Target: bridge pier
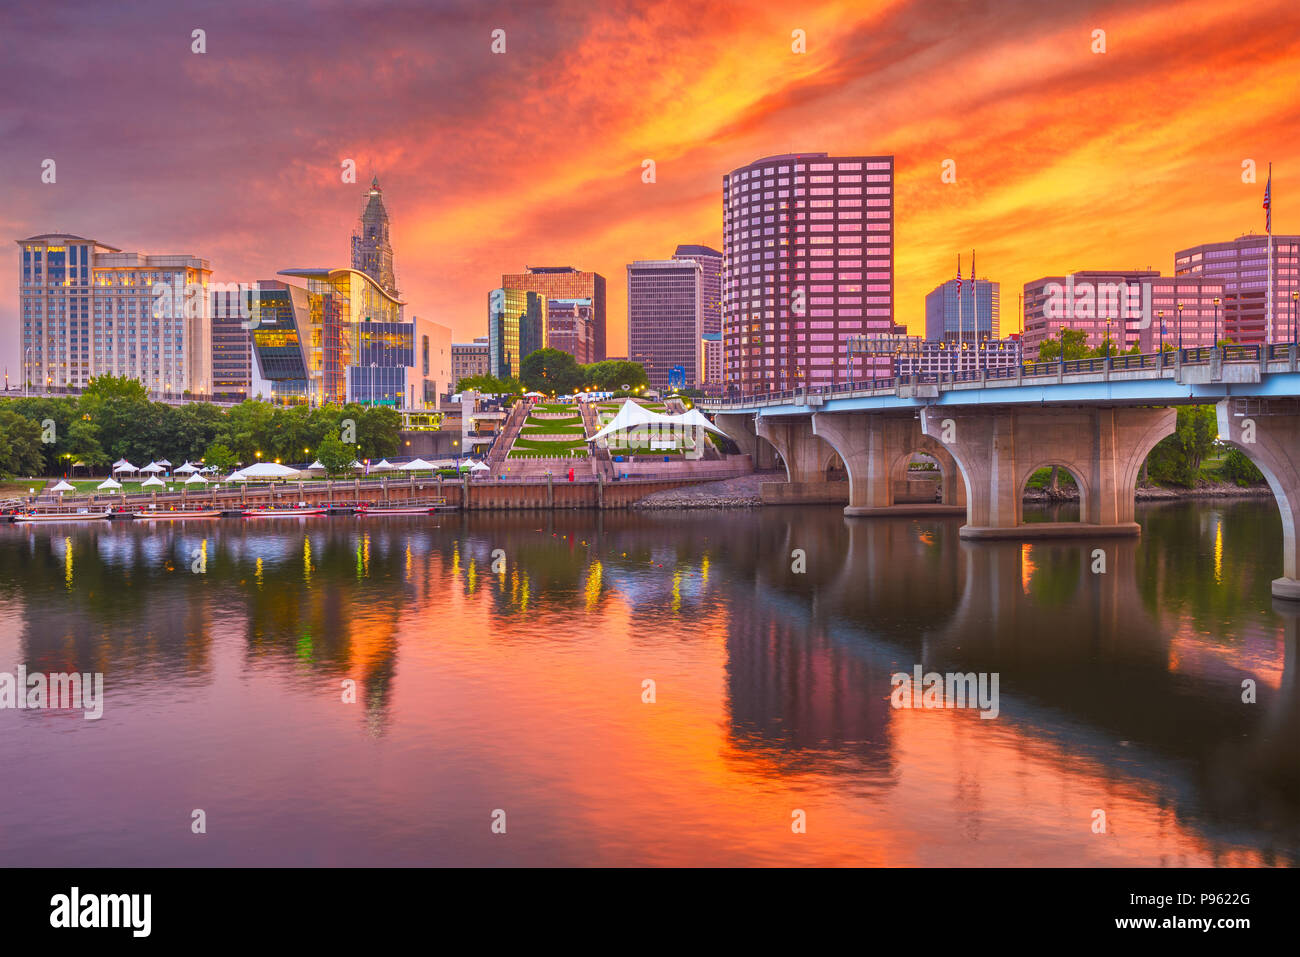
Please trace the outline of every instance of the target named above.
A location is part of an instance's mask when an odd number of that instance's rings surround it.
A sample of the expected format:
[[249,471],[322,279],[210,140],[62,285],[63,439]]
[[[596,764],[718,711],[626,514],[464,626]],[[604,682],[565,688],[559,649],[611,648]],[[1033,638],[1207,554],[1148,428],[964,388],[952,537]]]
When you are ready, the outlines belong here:
[[843,482],[827,482],[826,473],[837,454],[835,449],[816,435],[811,420],[804,417],[765,417],[760,415],[755,418],[755,434],[767,442],[780,456],[786,471],[787,483],[765,483],[762,491],[764,501],[772,503],[835,503],[845,501],[847,491]]
[[[959,532],[964,539],[1039,538],[1137,534],[1134,491],[1141,465],[1153,447],[1176,428],[1176,412],[1173,408],[1115,407],[981,409],[976,407],[928,406],[922,410],[922,432],[937,439],[953,456],[964,477],[968,496],[967,523]],[[1022,496],[1029,478],[1039,467],[1061,465],[1071,472],[1080,488],[1080,522],[1022,524]]]
[[736,443],[742,453],[750,456],[755,470],[771,469],[775,467],[775,453],[770,443],[761,439],[756,435],[754,427],[754,417],[751,413],[731,414],[719,412],[714,417],[714,424],[723,430],[729,438]]
[[[865,413],[819,413],[812,415],[812,431],[836,451],[844,463],[849,477],[849,503],[845,510],[847,516],[931,514],[966,510],[966,487],[953,456],[938,440],[923,433],[919,419],[911,412],[903,416]],[[899,482],[907,479],[907,463],[918,452],[931,456],[938,462],[942,476],[942,504],[896,504],[896,491]]]
[[1241,400],[1224,399],[1216,405],[1219,435],[1224,441],[1243,452],[1262,472],[1274,494],[1280,510],[1283,530],[1283,576],[1272,581],[1273,597],[1300,602],[1300,543],[1297,539],[1297,528],[1300,524],[1300,405],[1292,401],[1272,400],[1255,411],[1243,405],[1234,411],[1233,404]]

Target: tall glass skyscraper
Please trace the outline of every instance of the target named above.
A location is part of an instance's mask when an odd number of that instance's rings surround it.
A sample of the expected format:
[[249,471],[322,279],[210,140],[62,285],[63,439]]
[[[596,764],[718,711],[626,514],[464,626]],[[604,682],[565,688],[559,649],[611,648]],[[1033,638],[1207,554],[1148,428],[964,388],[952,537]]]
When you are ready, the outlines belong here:
[[507,287],[492,290],[489,294],[489,365],[491,374],[499,378],[519,377],[522,359],[532,352],[548,347],[547,297],[535,291]]
[[925,301],[926,325],[926,340],[933,341],[973,343],[1000,338],[1000,283],[984,279],[962,279],[960,308],[958,301],[957,279],[951,279],[938,286],[927,295]]
[[693,259],[671,259],[659,261],[638,261],[627,265],[629,359],[644,366],[650,386],[657,389],[667,389],[675,369],[680,367],[683,385],[696,388],[702,381],[703,370],[700,363],[704,313],[703,272],[701,264]]
[[[893,327],[893,156],[830,156],[822,152],[768,156],[723,177],[724,261],[722,285],[725,386],[730,393],[829,385],[848,379],[848,340],[861,335],[888,335]],[[860,378],[872,370],[859,368],[853,374]],[[888,364],[881,360],[880,374],[887,375]]]
[[673,259],[692,259],[699,263],[702,269],[703,323],[705,334],[721,333],[721,289],[723,262],[724,257],[722,253],[708,246],[688,244],[680,244],[674,253]]

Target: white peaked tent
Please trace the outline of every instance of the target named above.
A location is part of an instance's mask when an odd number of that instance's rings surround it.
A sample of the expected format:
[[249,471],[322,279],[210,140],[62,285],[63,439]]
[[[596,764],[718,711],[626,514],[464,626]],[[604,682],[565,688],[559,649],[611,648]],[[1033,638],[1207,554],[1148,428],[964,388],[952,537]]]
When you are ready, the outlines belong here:
[[173,471],[178,475],[184,474],[188,475],[199,471],[201,470],[197,467],[187,462]]
[[126,472],[135,472],[140,471],[128,461],[124,460],[120,460],[119,464],[116,464],[113,470],[115,474]]
[[152,462],[138,471],[142,472],[152,473],[154,474],[166,471],[166,468],[161,464],[157,462]]
[[324,466],[319,459],[312,462],[307,468],[307,470],[312,471],[325,470],[325,466]]
[[680,415],[667,417],[669,421],[681,426],[690,427],[700,427],[721,435],[727,435],[724,431],[708,420],[698,409],[693,408]]
[[364,468],[363,464],[358,460],[354,460],[349,467],[355,470]]
[[157,464],[169,468],[171,467],[172,463],[164,458],[165,459],[157,460]]
[[124,458],[122,458],[113,463],[113,468],[116,469],[122,466],[128,466],[131,464]]
[[490,470],[490,466],[486,462],[480,461],[475,461],[469,467],[469,471],[479,471]]
[[51,491],[62,493],[68,491],[74,491],[75,487],[69,483],[61,480],[59,483],[52,487]]
[[411,472],[432,470],[437,467],[432,463],[426,461],[420,458],[415,459],[399,466],[397,466],[398,470],[409,471]]
[[201,475],[196,472],[187,479],[184,484],[186,485],[199,484],[207,484],[207,480]]
[[107,479],[97,487],[100,490],[114,490],[121,489],[122,485],[113,479]]
[[247,480],[242,471],[235,471],[227,478],[227,482],[246,482]]
[[298,475],[298,470],[276,463],[260,462],[241,470],[241,474],[246,478],[284,478]]
[[642,426],[664,423],[672,424],[675,420],[671,417],[665,416],[646,408],[635,402],[628,400],[623,403],[613,420],[587,441],[593,441],[615,433],[622,432]]
[[395,467],[384,458],[378,463],[371,466],[371,471],[376,471],[393,470]]
[[142,483],[142,487],[164,487],[165,483],[155,475],[151,476]]

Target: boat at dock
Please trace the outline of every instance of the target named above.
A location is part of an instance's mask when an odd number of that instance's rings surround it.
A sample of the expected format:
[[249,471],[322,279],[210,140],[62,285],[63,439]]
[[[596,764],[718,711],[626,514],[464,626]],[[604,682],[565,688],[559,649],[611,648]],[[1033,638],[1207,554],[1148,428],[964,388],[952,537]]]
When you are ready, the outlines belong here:
[[362,505],[357,507],[356,513],[363,516],[416,515],[424,515],[431,514],[437,511],[439,507],[439,503],[428,503],[424,504],[376,505]]
[[271,507],[255,509],[245,509],[242,513],[244,518],[320,516],[327,515],[328,506],[314,507],[302,506],[300,507]]
[[208,519],[219,518],[222,513],[220,509],[159,509],[155,510],[145,510],[133,512],[133,518],[140,520],[167,520]]
[[92,510],[84,509],[41,509],[13,514],[12,519],[18,523],[43,523],[74,522],[92,520],[107,520],[110,516],[112,511],[106,509]]

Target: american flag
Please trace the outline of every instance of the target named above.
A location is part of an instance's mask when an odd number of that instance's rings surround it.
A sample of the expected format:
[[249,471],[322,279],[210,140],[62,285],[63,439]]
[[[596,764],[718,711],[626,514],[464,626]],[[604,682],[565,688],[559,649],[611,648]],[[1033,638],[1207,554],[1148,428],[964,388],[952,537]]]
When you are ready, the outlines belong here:
[[1266,212],[1266,232],[1271,233],[1271,163],[1270,168],[1269,176],[1267,181],[1263,204],[1263,208]]
[[958,264],[956,282],[956,289],[959,299],[961,290],[962,277],[960,259],[960,253],[958,256]]

